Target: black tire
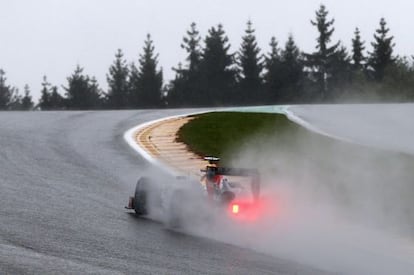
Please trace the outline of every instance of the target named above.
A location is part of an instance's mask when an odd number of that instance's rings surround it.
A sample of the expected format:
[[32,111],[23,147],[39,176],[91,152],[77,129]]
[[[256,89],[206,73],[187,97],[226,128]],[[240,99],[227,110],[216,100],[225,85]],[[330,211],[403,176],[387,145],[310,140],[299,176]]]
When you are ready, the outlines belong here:
[[150,181],[147,177],[143,177],[138,180],[136,186],[134,198],[134,208],[137,215],[147,215],[148,213],[148,202],[150,187]]

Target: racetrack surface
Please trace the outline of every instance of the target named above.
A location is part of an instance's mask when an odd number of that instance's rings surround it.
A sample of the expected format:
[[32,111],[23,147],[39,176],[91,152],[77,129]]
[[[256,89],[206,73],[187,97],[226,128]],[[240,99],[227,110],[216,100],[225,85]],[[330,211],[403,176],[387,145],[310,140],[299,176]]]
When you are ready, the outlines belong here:
[[288,107],[290,111],[298,119],[294,120],[304,126],[321,133],[338,138],[360,144],[374,147],[406,153],[414,154],[414,143],[412,139],[414,135],[414,123],[411,122],[414,115],[414,104],[410,103],[404,104],[353,104],[321,105],[296,105]]
[[317,270],[291,262],[211,240],[173,232],[158,222],[138,218],[123,209],[128,197],[132,193],[136,180],[149,165],[128,146],[123,139],[123,132],[140,123],[166,116],[193,111],[189,110],[145,110],[139,111],[55,112],[0,112],[0,274],[40,274],[83,273],[116,274],[121,273],[138,274],[320,274]]

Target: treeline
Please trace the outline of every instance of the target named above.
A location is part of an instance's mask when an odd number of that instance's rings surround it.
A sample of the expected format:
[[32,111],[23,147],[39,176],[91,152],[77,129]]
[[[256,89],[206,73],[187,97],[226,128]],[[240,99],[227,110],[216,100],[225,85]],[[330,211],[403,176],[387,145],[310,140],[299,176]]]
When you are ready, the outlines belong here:
[[24,90],[24,97],[20,94],[18,89],[7,84],[4,70],[0,69],[0,110],[31,110],[34,105],[32,98],[30,94],[30,89],[28,85],[25,85]]
[[128,65],[120,49],[116,52],[115,60],[109,69],[107,76],[108,88],[107,94],[100,88],[95,78],[83,73],[83,68],[77,66],[74,72],[67,79],[67,86],[63,86],[66,95],[61,96],[58,91],[58,87],[49,84],[45,76],[42,86],[41,96],[38,107],[42,110],[53,110],[60,109],[75,110],[98,109],[116,109],[160,107],[162,103],[161,91],[163,83],[162,75],[162,71],[157,69],[157,60],[158,56],[154,53],[154,47],[150,35],[148,35],[143,49],[143,53],[138,60],[138,67],[133,63]]
[[330,17],[325,5],[321,5],[310,22],[317,30],[318,34],[314,52],[308,53],[301,51],[291,34],[284,45],[280,45],[275,37],[270,38],[269,49],[264,53],[258,46],[252,22],[248,21],[239,50],[231,53],[229,40],[221,24],[211,27],[205,37],[201,36],[195,23],[191,24],[182,41],[181,47],[186,53],[186,59],[174,68],[175,78],[164,84],[162,70],[158,65],[158,56],[155,52],[154,44],[149,33],[137,63],[128,63],[120,49],[116,53],[114,63],[110,66],[107,76],[108,90],[104,92],[99,86],[95,78],[85,74],[79,65],[69,77],[61,95],[58,87],[50,84],[44,76],[42,86],[41,97],[37,106],[33,104],[28,85],[24,90],[24,96],[19,95],[18,90],[7,85],[4,71],[0,71],[0,109],[29,109],[36,107],[41,110],[108,109],[207,106],[251,105],[264,104],[346,102],[388,102],[392,101],[405,102],[414,100],[414,70],[413,57],[401,57],[394,53],[394,38],[389,32],[385,19],[381,17],[378,28],[374,33],[370,52],[366,48],[366,42],[362,39],[359,29],[355,29],[352,47],[349,51],[341,41],[331,41],[334,30],[334,19]]

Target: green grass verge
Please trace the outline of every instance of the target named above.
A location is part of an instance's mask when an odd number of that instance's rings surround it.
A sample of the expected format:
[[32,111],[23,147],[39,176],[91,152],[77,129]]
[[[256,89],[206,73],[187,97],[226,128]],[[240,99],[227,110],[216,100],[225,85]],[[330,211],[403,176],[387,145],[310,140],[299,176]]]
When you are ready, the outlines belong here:
[[301,127],[290,121],[284,115],[278,114],[248,113],[232,112],[214,112],[205,114],[198,115],[188,123],[179,128],[177,140],[183,142],[194,152],[201,156],[211,155],[220,157],[225,159],[227,152],[249,143],[249,146],[255,146],[254,141],[268,137],[277,135],[282,136],[288,136],[291,132],[302,130]]

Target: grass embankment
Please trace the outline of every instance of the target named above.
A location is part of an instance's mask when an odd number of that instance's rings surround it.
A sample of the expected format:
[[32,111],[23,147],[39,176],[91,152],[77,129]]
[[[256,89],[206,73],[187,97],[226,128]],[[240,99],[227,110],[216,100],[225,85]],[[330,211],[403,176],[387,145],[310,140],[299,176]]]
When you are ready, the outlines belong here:
[[188,145],[189,149],[201,156],[211,155],[212,156],[225,157],[226,152],[244,145],[248,140],[251,147],[254,143],[255,137],[259,135],[262,138],[278,135],[284,135],[289,132],[294,131],[298,131],[300,127],[287,119],[285,115],[277,114],[249,113],[231,112],[213,112],[205,114],[198,115],[188,123],[181,127],[178,133],[178,140]]

